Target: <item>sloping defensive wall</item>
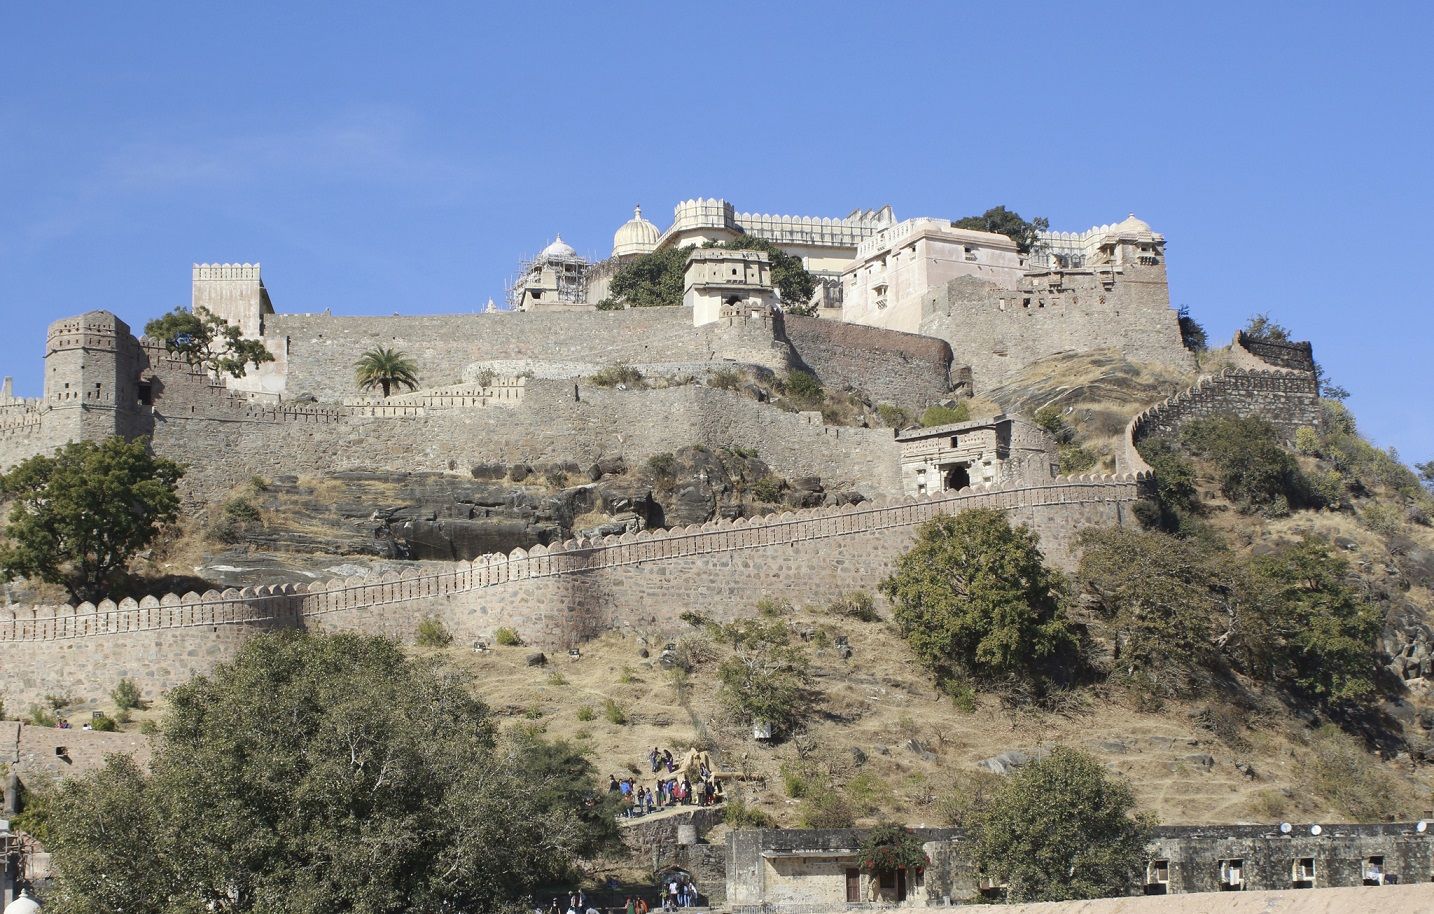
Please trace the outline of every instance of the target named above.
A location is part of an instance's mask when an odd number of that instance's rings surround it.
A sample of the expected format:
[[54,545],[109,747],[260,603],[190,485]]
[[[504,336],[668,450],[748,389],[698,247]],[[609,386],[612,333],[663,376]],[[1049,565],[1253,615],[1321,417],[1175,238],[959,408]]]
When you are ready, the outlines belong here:
[[499,626],[513,626],[528,642],[547,647],[570,647],[609,629],[670,632],[689,609],[723,620],[747,613],[761,596],[785,597],[797,603],[824,602],[856,589],[872,590],[912,541],[917,526],[932,518],[973,508],[997,508],[1035,529],[1053,562],[1068,563],[1074,534],[1082,527],[1123,523],[1146,477],[1130,475],[1062,478],[1048,483],[980,487],[926,498],[808,510],[660,531],[648,531],[479,557],[439,573],[406,573],[305,584],[292,584],[78,605],[0,608],[0,689],[12,707],[25,707],[55,693],[79,700],[104,696],[121,676],[134,679],[149,696],[214,667],[255,632],[286,627],[325,631],[351,630],[409,639],[422,616],[438,616],[462,642],[491,637]]

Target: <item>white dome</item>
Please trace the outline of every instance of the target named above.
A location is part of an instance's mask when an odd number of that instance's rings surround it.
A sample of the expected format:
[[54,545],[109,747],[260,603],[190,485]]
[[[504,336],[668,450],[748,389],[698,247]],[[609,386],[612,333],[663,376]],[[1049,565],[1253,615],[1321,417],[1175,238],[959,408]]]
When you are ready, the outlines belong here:
[[550,257],[557,258],[572,258],[576,256],[576,250],[562,240],[559,234],[553,242],[543,249],[539,254],[540,259],[545,259]]
[[661,234],[654,224],[642,217],[640,205],[635,207],[633,218],[621,226],[615,233],[613,243],[612,256],[617,257],[650,253],[655,249]]
[[1153,240],[1156,236],[1152,229],[1147,223],[1130,213],[1126,219],[1110,228],[1108,235],[1123,238],[1134,238],[1142,240]]
[[22,890],[21,895],[9,903],[5,908],[3,914],[36,914],[42,910],[40,904],[30,897],[26,891]]

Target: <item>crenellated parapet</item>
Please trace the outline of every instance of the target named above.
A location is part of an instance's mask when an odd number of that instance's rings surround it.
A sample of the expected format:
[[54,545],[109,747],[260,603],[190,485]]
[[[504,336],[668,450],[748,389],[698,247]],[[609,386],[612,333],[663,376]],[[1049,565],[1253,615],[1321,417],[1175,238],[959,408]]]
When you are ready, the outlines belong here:
[[1065,477],[1047,484],[983,486],[927,498],[909,497],[888,501],[791,511],[759,517],[715,520],[701,525],[571,540],[556,544],[487,555],[435,572],[415,570],[372,576],[226,590],[58,606],[15,606],[0,608],[0,643],[63,640],[149,630],[237,625],[288,625],[329,614],[435,599],[527,581],[557,579],[636,567],[649,563],[770,549],[824,540],[913,528],[938,516],[980,507],[1039,513],[1068,506],[1125,504],[1136,499],[1141,476],[1123,474]]
[[1217,374],[1203,376],[1195,385],[1141,412],[1128,423],[1118,466],[1129,472],[1148,472],[1150,468],[1138,452],[1139,443],[1156,435],[1174,435],[1187,423],[1195,419],[1223,415],[1263,418],[1291,439],[1299,428],[1317,426],[1321,420],[1318,385],[1309,342],[1272,344],[1251,340],[1240,332],[1229,347],[1230,365]]

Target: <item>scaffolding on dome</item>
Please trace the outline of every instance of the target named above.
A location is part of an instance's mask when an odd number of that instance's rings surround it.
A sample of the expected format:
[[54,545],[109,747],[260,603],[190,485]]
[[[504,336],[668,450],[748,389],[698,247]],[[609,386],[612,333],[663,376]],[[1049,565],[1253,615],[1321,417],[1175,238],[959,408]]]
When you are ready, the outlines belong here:
[[[518,310],[523,307],[525,294],[530,290],[537,292],[536,301],[570,304],[584,304],[587,300],[587,272],[592,263],[578,254],[567,255],[541,252],[531,257],[521,259],[519,271],[505,287],[509,310]],[[550,279],[550,284],[544,284],[544,279]]]

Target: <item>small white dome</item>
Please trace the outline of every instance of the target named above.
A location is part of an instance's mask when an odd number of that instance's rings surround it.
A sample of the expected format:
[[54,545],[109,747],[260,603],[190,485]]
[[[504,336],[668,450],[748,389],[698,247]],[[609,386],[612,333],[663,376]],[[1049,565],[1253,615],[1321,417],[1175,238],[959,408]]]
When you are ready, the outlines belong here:
[[1130,213],[1125,220],[1111,227],[1108,233],[1109,236],[1147,240],[1152,240],[1156,236],[1151,227],[1147,223]]
[[541,251],[539,257],[544,259],[549,257],[560,258],[572,258],[576,256],[576,250],[562,240],[559,233],[554,241]]
[[640,206],[635,206],[633,218],[621,226],[615,233],[613,243],[612,256],[617,257],[650,253],[656,248],[660,235],[658,228],[642,216]]
[[22,890],[21,895],[9,903],[4,909],[3,914],[36,914],[42,910],[40,904],[30,897],[26,891]]

